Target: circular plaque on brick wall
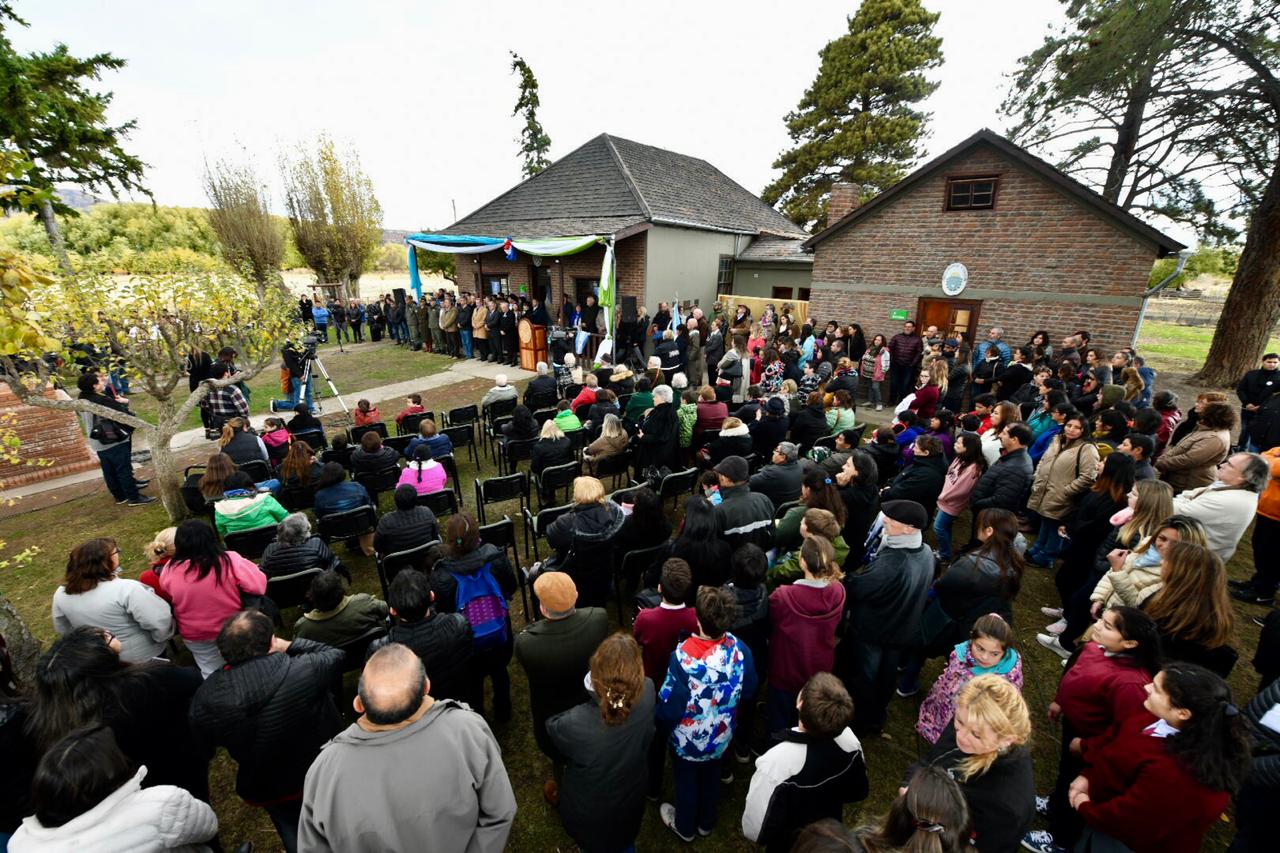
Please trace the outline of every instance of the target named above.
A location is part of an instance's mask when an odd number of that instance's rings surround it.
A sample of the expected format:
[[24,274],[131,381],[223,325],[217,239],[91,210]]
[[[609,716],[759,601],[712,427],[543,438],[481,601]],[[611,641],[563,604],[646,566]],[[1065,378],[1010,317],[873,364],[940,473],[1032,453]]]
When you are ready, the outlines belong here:
[[955,297],[962,293],[967,285],[968,277],[968,271],[964,264],[957,262],[951,264],[945,269],[942,279],[942,292],[949,297]]

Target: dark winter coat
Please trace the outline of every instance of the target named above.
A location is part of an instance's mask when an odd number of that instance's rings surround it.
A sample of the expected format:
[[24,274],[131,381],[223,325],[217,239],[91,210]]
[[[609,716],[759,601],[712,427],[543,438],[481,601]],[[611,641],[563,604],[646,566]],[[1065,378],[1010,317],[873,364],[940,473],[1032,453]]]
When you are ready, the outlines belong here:
[[566,762],[560,794],[558,811],[567,832],[583,850],[617,853],[633,845],[638,834],[645,807],[647,784],[647,753],[655,733],[654,723],[655,687],[646,677],[641,693],[624,722],[615,726],[606,725],[602,720],[597,696],[590,692],[588,700],[548,719],[546,725],[547,734]]
[[568,463],[574,460],[571,439],[566,438],[541,438],[532,444],[531,451],[531,459],[530,468],[532,472],[540,474],[546,467]]
[[769,459],[777,445],[786,439],[789,423],[785,417],[773,417],[766,415],[759,419],[751,421],[747,424],[749,432],[752,438],[752,451],[758,455],[762,461]]
[[438,521],[430,509],[420,506],[416,506],[408,510],[395,510],[380,516],[374,536],[373,545],[377,552],[384,555],[410,549],[440,539]]
[[851,617],[850,626],[862,642],[882,646],[905,648],[917,643],[920,633],[920,619],[933,578],[934,558],[931,550],[925,543],[914,549],[881,547],[872,562],[863,570],[847,575],[844,580]]
[[707,446],[711,465],[715,465],[728,456],[735,455],[745,457],[751,453],[753,446],[752,439],[747,428],[744,426],[739,428],[734,434],[727,434],[722,430],[720,436],[714,440]]
[[819,404],[805,407],[794,413],[790,428],[791,441],[797,444],[802,454],[812,448],[817,440],[828,435],[830,431],[826,418],[826,414],[822,406]]
[[873,442],[868,444],[864,448],[872,457],[876,464],[878,479],[877,488],[884,486],[896,476],[901,458],[897,443],[884,444]]
[[585,701],[587,696],[583,680],[589,669],[590,658],[609,632],[607,612],[602,607],[577,608],[570,616],[559,619],[540,619],[525,627],[515,641],[515,655],[526,672],[530,694],[530,706],[535,737],[539,747],[549,758],[558,759],[560,754],[547,733],[546,724],[548,719]]
[[772,542],[773,504],[768,496],[751,490],[748,483],[719,488],[722,502],[714,507],[721,537],[726,539],[732,548],[750,541],[763,547]]
[[434,607],[441,613],[452,613],[457,611],[456,599],[457,583],[453,575],[472,575],[487,565],[504,598],[509,601],[518,590],[518,579],[505,551],[490,543],[481,543],[475,550],[460,556],[446,556],[436,563],[430,577],[431,587],[435,597]]
[[1024,447],[1003,455],[986,471],[975,486],[970,498],[970,508],[974,511],[989,508],[1001,508],[1016,512],[1024,508],[1033,480],[1034,472],[1030,457]]
[[474,637],[472,628],[465,617],[458,613],[442,613],[429,609],[425,617],[414,622],[395,621],[385,638],[374,641],[370,646],[369,654],[390,643],[399,643],[408,647],[420,657],[431,683],[431,695],[436,698],[448,698],[471,702],[474,676],[469,667],[474,651]]
[[578,606],[602,606],[608,601],[612,580],[612,567],[613,544],[626,518],[621,508],[610,500],[605,503],[582,507],[555,520],[547,531],[547,541],[556,552],[554,563],[557,568],[568,573],[574,581],[578,592]]
[[912,464],[904,469],[896,476],[883,496],[883,500],[910,500],[921,504],[931,517],[936,507],[937,499],[944,485],[947,467],[946,459],[942,455],[916,456]]
[[213,672],[196,693],[190,711],[192,726],[211,745],[225,747],[238,764],[236,792],[249,803],[268,803],[301,794],[305,774],[323,745],[343,728],[330,690],[344,660],[344,652],[332,646],[295,638],[286,653],[263,655]]
[[680,468],[678,457],[679,451],[679,423],[675,404],[662,404],[654,406],[649,415],[639,424],[637,468],[642,471],[651,466],[660,468],[664,466],[674,471]]
[[770,499],[775,511],[785,503],[799,500],[804,471],[798,462],[789,462],[782,464],[767,464],[749,479],[751,491],[764,495]]
[[956,745],[954,721],[944,730],[924,761],[918,762],[907,769],[901,784],[906,785],[916,770],[924,766],[936,766],[955,778],[969,805],[974,835],[973,844],[981,851],[1018,851],[1023,836],[1030,828],[1035,815],[1035,781],[1030,751],[1026,746],[1016,747],[999,756],[986,772],[965,781],[960,780],[954,769],[968,757]]
[[863,563],[866,539],[879,511],[879,491],[876,484],[855,482],[838,490],[846,510],[846,521],[841,535],[849,549],[843,570],[848,573],[860,567]]
[[329,548],[319,536],[314,535],[299,545],[283,545],[277,541],[267,545],[259,562],[259,567],[269,578],[291,574],[315,567],[334,570],[349,580],[351,576],[349,570]]

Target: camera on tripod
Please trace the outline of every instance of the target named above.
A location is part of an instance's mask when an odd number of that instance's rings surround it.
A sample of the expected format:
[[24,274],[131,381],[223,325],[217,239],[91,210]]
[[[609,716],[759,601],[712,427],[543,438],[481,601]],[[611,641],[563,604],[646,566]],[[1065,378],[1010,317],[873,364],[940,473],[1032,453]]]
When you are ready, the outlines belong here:
[[301,347],[299,351],[301,355],[304,359],[315,359],[317,355],[317,346],[319,339],[314,335],[309,334],[304,336],[301,340]]

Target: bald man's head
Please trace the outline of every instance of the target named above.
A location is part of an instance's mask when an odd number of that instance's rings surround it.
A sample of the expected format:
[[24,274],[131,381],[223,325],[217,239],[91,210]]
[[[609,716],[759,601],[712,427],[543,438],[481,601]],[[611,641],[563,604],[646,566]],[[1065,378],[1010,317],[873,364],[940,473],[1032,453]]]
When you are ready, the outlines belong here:
[[421,659],[404,644],[391,643],[378,650],[367,662],[360,678],[358,692],[359,710],[364,713],[369,722],[376,725],[395,725],[408,719],[421,707],[427,688],[427,677]]

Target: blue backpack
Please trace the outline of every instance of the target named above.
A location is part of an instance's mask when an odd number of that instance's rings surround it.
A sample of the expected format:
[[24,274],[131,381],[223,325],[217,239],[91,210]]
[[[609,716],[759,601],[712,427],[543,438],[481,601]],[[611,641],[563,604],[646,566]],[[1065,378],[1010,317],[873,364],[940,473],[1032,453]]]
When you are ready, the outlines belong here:
[[487,563],[476,572],[465,574],[450,572],[457,585],[456,596],[457,610],[465,616],[473,630],[475,647],[481,650],[503,644],[509,639],[507,619],[508,607],[499,587],[491,572],[491,563]]

